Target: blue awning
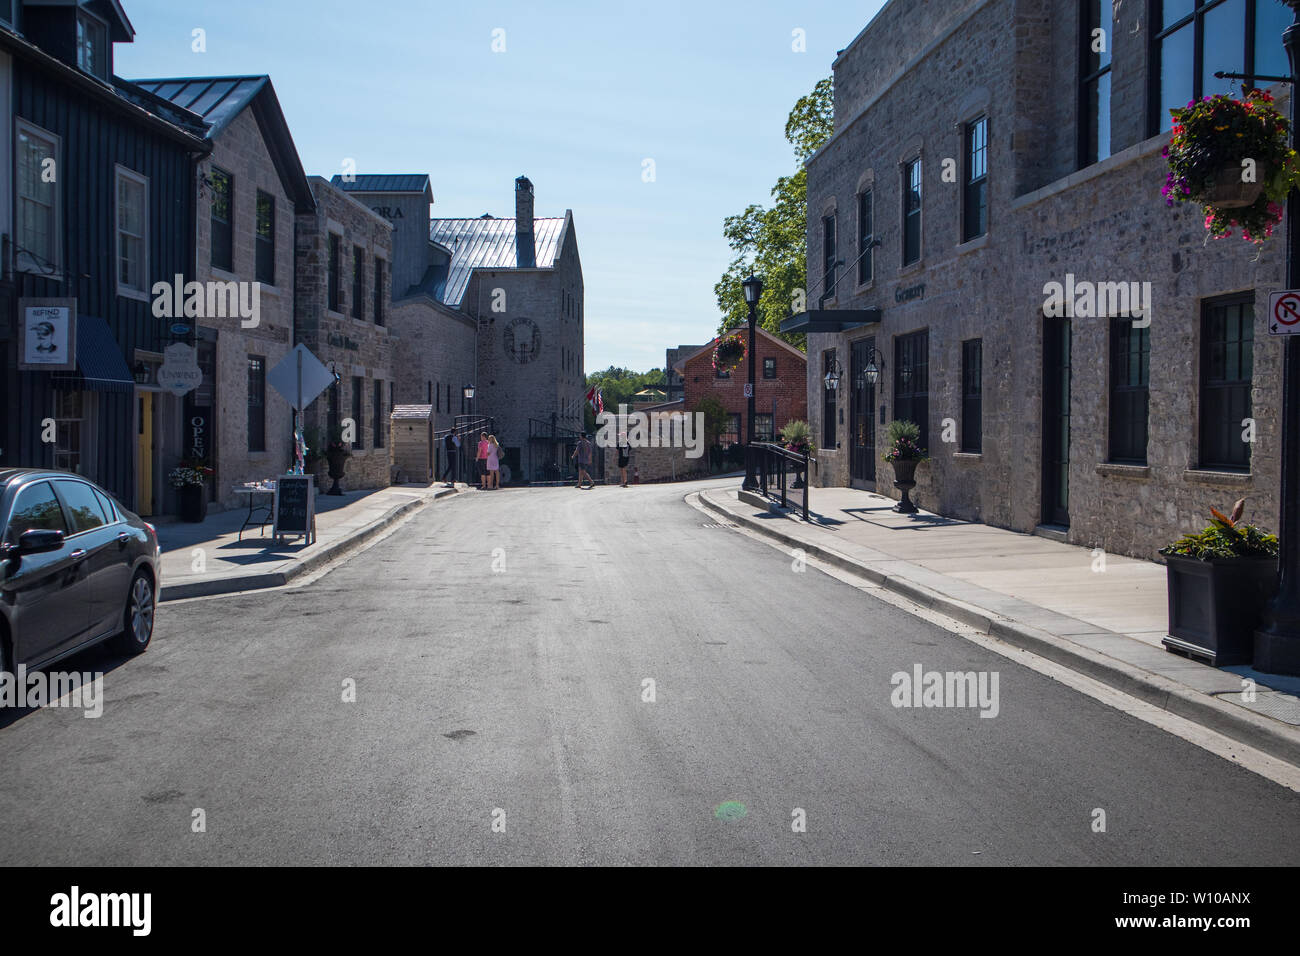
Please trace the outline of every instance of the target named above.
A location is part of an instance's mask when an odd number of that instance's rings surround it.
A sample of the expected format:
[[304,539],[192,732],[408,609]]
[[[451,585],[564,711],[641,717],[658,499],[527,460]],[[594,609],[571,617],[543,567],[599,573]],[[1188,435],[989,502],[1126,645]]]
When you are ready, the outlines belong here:
[[57,388],[132,393],[135,388],[135,381],[120,348],[106,322],[102,318],[82,314],[77,316],[76,346],[78,373],[55,373],[53,383]]

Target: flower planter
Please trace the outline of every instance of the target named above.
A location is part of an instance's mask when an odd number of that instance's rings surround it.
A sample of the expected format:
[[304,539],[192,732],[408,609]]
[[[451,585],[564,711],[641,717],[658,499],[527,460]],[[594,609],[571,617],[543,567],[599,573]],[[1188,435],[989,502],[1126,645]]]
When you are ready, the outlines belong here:
[[1275,557],[1243,557],[1203,560],[1167,554],[1168,608],[1168,635],[1162,642],[1168,651],[1207,659],[1212,666],[1251,663],[1253,656],[1254,632],[1260,624],[1265,607],[1276,591],[1278,562]]
[[345,476],[345,464],[348,456],[346,452],[340,451],[327,450],[325,456],[328,463],[328,475],[334,482],[326,494],[340,497],[343,493],[339,484],[340,479]]
[[1228,164],[1221,169],[1215,179],[1215,184],[1205,195],[1206,203],[1220,209],[1244,208],[1254,205],[1264,189],[1264,182],[1268,175],[1266,170],[1260,169],[1256,171],[1256,182],[1242,182],[1242,165]]
[[916,467],[920,463],[914,459],[897,459],[892,462],[895,474],[894,487],[898,489],[902,494],[901,500],[893,510],[900,513],[909,514],[916,513],[918,509],[909,496],[910,490],[914,488],[916,483],[914,479]]
[[195,523],[203,522],[207,513],[207,490],[205,485],[190,485],[183,486],[179,490],[181,519],[186,522]]

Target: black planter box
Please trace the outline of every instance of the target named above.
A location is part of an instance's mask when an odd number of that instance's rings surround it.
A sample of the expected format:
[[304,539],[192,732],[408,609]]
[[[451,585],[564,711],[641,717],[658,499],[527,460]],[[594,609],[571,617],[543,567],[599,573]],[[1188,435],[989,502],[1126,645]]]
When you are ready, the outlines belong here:
[[207,512],[207,489],[205,485],[184,485],[179,493],[181,517],[184,522],[197,523],[205,520]]
[[1218,559],[1206,561],[1179,556],[1166,556],[1167,565],[1169,634],[1162,642],[1167,650],[1208,659],[1212,666],[1250,664],[1253,658],[1254,632],[1260,625],[1265,607],[1276,592],[1278,566],[1276,557]]

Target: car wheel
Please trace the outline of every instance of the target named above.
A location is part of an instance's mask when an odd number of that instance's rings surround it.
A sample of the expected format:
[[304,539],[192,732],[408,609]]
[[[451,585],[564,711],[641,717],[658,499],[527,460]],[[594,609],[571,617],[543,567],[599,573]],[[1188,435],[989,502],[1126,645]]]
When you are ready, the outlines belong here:
[[123,619],[123,631],[112,641],[112,649],[121,655],[134,656],[146,650],[152,637],[156,604],[156,595],[152,580],[146,571],[140,570],[133,577],[126,601]]

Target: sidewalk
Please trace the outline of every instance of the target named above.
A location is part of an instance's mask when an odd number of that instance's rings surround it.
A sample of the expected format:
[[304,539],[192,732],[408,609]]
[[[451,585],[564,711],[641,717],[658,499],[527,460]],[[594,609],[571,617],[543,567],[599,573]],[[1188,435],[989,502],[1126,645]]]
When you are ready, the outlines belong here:
[[240,528],[249,514],[246,506],[209,515],[202,523],[162,523],[156,525],[162,556],[160,601],[164,601],[280,586],[363,544],[398,519],[436,499],[456,492],[440,484],[425,486],[410,484],[379,489],[348,492],[341,496],[316,495],[316,543],[306,547],[303,539],[287,538],[278,546],[272,537],[270,521],[260,533],[257,523],[249,526],[238,541]]
[[[810,488],[810,522],[805,523],[792,508],[789,515],[740,498],[735,488],[700,492],[700,503],[725,518],[901,594],[920,605],[932,609],[1300,767],[1300,679],[1264,674],[1245,666],[1216,668],[1167,652],[1161,644],[1167,625],[1166,569],[1160,564],[1111,554],[1097,555],[1090,549],[921,511],[911,516],[896,513],[894,499],[849,488]],[[1243,701],[1243,677],[1256,681],[1256,700]],[[1094,569],[1104,557],[1104,571]]]

